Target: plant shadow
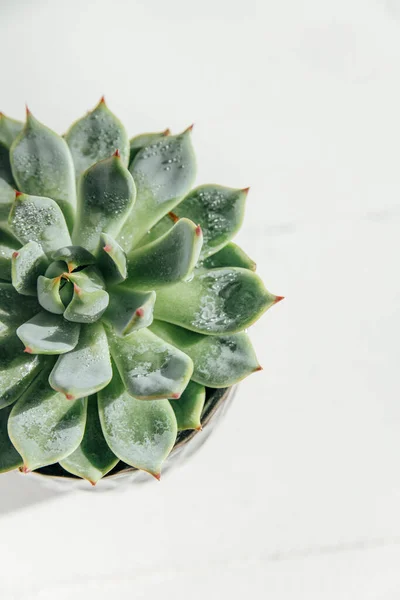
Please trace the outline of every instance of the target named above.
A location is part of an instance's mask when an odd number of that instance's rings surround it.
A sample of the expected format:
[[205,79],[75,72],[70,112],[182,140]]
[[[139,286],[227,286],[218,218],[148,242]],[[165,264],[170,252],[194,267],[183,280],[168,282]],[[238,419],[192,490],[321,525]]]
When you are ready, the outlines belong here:
[[39,485],[37,481],[32,477],[22,475],[17,472],[11,472],[0,476],[0,519],[4,516],[11,513],[55,498],[67,492],[48,489],[43,485]]

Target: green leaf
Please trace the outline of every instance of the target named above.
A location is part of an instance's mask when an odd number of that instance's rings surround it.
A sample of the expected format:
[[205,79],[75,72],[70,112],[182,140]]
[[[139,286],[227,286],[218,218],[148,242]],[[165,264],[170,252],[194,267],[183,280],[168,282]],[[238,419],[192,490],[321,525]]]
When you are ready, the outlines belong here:
[[156,295],[154,291],[145,293],[134,291],[122,285],[119,285],[109,289],[110,302],[102,318],[103,321],[112,328],[117,335],[122,336],[128,335],[134,331],[150,325],[153,319],[153,311]]
[[0,222],[4,222],[7,223],[10,211],[15,198],[15,190],[4,180],[0,178]]
[[[80,246],[68,246],[60,248],[52,254],[52,260],[59,262],[64,262],[67,266],[69,272],[70,272],[80,267],[96,264],[96,258],[84,248]],[[62,273],[57,273],[57,275],[51,275],[56,276]],[[65,271],[64,267],[61,272]]]
[[0,338],[0,409],[13,403],[22,394],[29,384],[39,372],[43,368],[44,362],[43,358],[35,355],[24,353],[23,345],[15,334]]
[[256,263],[238,246],[232,242],[230,242],[216,253],[210,256],[204,260],[200,267],[206,270],[224,267],[236,267],[248,269],[252,271],[256,271]]
[[136,189],[132,176],[123,163],[119,155],[114,155],[95,164],[84,173],[80,179],[78,189],[78,205],[77,218],[73,235],[74,243],[84,247],[95,254],[99,249],[100,237],[102,232],[107,233],[115,238],[132,210],[136,196]]
[[109,447],[104,437],[101,427],[97,400],[96,396],[92,396],[88,399],[87,418],[85,432],[84,436],[80,445],[74,452],[60,462],[61,466],[70,473],[87,480],[94,485],[105,475],[116,466],[119,460],[113,453]]
[[60,286],[59,293],[62,303],[67,307],[72,300],[74,295],[74,287],[71,281],[66,281],[68,280],[63,279]]
[[71,245],[71,241],[66,223],[63,215],[58,205],[50,198],[18,194],[16,197],[10,213],[9,222],[11,228],[16,237],[24,244],[30,241],[35,241],[41,245],[45,253],[49,253],[63,246]]
[[11,327],[10,331],[14,333],[15,329],[22,323],[30,318],[35,314],[40,311],[40,307],[36,299],[32,297],[27,297],[22,299],[10,283],[0,283],[0,339],[3,334],[8,335],[6,331],[7,327]]
[[168,344],[145,328],[134,332],[128,336],[123,338],[117,336],[109,331],[110,350],[126,389],[131,395],[139,399],[147,400],[179,397],[185,388],[192,374],[193,366],[191,359],[181,351]]
[[154,321],[150,328],[152,332],[169,343],[179,348],[193,360],[194,368],[192,380],[205,386],[215,388],[228,387],[238,382],[254,372],[261,369],[249,338],[244,332],[226,336],[206,336],[160,321]]
[[173,228],[162,237],[146,246],[132,251],[128,256],[128,275],[126,285],[132,286],[132,288],[146,291],[166,286],[189,277],[195,266],[201,251],[202,241],[201,229],[188,219],[180,219]]
[[74,285],[74,294],[64,313],[64,318],[70,321],[81,323],[92,323],[98,320],[107,308],[109,301],[109,295],[104,289],[104,281],[95,267],[88,267],[82,271],[71,273],[67,276]]
[[99,255],[98,263],[102,273],[107,282],[111,284],[114,283],[118,283],[125,280],[127,276],[127,269],[126,254],[115,240],[110,236],[103,233],[100,237],[100,243],[102,250]]
[[24,126],[24,123],[13,119],[8,117],[2,113],[0,113],[0,142],[8,148],[10,148],[14,140],[19,134],[22,130]]
[[[25,127],[12,144],[10,152],[13,176],[20,190],[26,194],[51,198],[59,205],[65,217],[67,224],[71,229],[76,207],[76,193],[74,169],[72,158],[67,144],[64,139],[34,118],[28,110]],[[58,246],[70,244],[62,242]]]
[[80,444],[85,430],[86,414],[86,399],[80,399],[73,402],[67,399],[60,393],[55,392],[48,384],[48,369],[45,369],[13,407],[9,418],[8,431],[12,443],[23,458],[25,471],[31,471],[58,462],[73,452]]
[[246,200],[248,189],[242,190],[229,188],[217,185],[203,185],[190,192],[174,210],[175,214],[179,217],[186,217],[201,225],[204,241],[201,257],[204,258],[216,252],[226,245],[239,230],[243,220]]
[[91,166],[99,161],[109,157],[117,150],[119,150],[124,165],[128,167],[129,155],[129,140],[126,132],[122,124],[108,108],[103,98],[95,109],[73,124],[65,136],[71,151],[75,167],[76,175],[78,177]]
[[7,147],[0,142],[0,178],[10,185],[14,187],[14,181],[11,170],[9,150]]
[[247,269],[235,268],[223,268],[196,275],[190,282],[183,282],[158,290],[154,313],[155,318],[175,324],[197,332],[212,335],[238,332],[250,326],[269,308],[281,298],[267,292],[259,276]]
[[117,373],[108,387],[101,391],[98,395],[100,418],[103,431],[106,440],[113,453],[126,463],[137,468],[148,472],[159,479],[162,464],[171,451],[176,441],[177,429],[176,419],[172,407],[167,400],[160,400],[144,402],[132,397],[126,391]]
[[152,144],[154,142],[170,134],[170,130],[166,129],[165,131],[157,133],[149,133],[141,134],[130,139],[130,155],[129,164],[131,164],[133,160],[141,149]]
[[17,292],[22,295],[37,296],[37,278],[44,273],[48,265],[48,260],[41,247],[37,242],[32,241],[25,244],[19,251],[12,253],[12,266],[11,270],[12,276],[12,283]]
[[8,421],[12,406],[0,409],[0,473],[8,472],[22,466],[23,462],[22,458],[15,449],[8,435]]
[[120,233],[118,240],[124,250],[128,252],[134,245],[138,243],[145,233],[166,214],[174,208],[191,187],[195,178],[195,159],[191,141],[190,129],[180,135],[163,137],[142,149],[137,155],[130,167],[131,172],[137,188],[137,197],[135,205]]
[[201,416],[204,406],[206,394],[205,387],[198,384],[192,381],[191,380],[179,400],[169,400],[174,412],[177,420],[178,430],[181,431],[194,429],[201,430]]
[[21,246],[17,239],[4,228],[0,226],[0,278],[7,281],[11,281],[11,272],[12,256],[16,249]]
[[51,279],[44,276],[39,276],[37,282],[37,295],[39,303],[45,310],[55,314],[63,314],[65,308],[60,295],[60,286],[61,280],[59,276]]
[[105,334],[103,326],[99,323],[82,326],[79,341],[75,349],[59,357],[57,362],[50,375],[49,382],[53,389],[64,393],[68,398],[73,399],[91,395],[106,386],[112,378],[112,371],[106,334]]
[[80,328],[79,324],[68,322],[61,316],[50,313],[46,311],[42,311],[20,326],[16,331],[17,335],[30,352],[36,354],[64,354],[74,349],[78,343]]

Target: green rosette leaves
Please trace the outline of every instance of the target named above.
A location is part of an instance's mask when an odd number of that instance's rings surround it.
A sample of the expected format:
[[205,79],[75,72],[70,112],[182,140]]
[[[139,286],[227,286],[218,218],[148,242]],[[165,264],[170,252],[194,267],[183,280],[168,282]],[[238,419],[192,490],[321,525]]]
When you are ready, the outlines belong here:
[[55,201],[61,208],[69,227],[72,227],[76,204],[76,193],[74,168],[72,158],[67,144],[64,139],[35,119],[31,113],[27,110],[27,120],[23,129],[14,141],[10,150],[12,173],[20,191],[32,196],[48,197]]
[[187,441],[192,435],[176,433],[201,429],[207,396],[212,406],[213,389],[230,387],[261,368],[245,329],[282,298],[267,291],[255,271],[255,262],[232,240],[242,224],[248,190],[209,184],[192,189],[196,168],[190,128],[176,136],[167,131],[137,135],[129,141],[125,128],[102,99],[95,109],[74,123],[63,138],[35,119],[28,110],[25,124],[0,114],[0,473],[19,468],[23,472],[46,468],[42,473],[53,473],[53,463],[59,463],[63,470],[94,485],[103,477],[125,467],[120,461],[159,478],[161,468],[176,443]]

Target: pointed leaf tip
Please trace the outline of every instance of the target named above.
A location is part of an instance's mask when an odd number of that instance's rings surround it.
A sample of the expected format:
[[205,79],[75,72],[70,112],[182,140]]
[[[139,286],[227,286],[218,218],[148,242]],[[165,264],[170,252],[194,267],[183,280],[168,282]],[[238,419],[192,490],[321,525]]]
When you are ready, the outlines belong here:
[[161,473],[151,473],[151,474],[156,480],[160,481],[161,479]]
[[194,127],[194,123],[192,124],[186,129],[185,129],[183,133],[190,133],[192,132]]
[[26,112],[26,116],[28,117],[32,114],[27,104],[25,106]]
[[12,253],[12,258],[15,259],[19,256],[19,252],[16,251]]
[[243,188],[242,191],[244,193],[247,195],[249,193],[250,189],[250,187],[245,187],[247,188]]
[[177,393],[173,393],[175,394],[172,394],[171,398],[175,399],[179,399],[181,396],[181,394]]
[[173,212],[170,212],[169,211],[168,216],[173,222],[173,223],[177,223],[175,222],[179,221],[179,217]]
[[89,480],[89,483],[94,487],[95,487],[97,482]]
[[136,315],[139,317],[143,317],[144,316],[144,312],[143,308],[138,308],[136,311]]
[[99,102],[99,105],[106,105],[105,96],[106,95],[102,95],[102,96]]
[[27,474],[31,472],[31,470],[25,465],[24,464],[21,470],[22,473]]
[[111,252],[112,248],[113,247],[109,244],[106,244],[103,248],[104,251],[108,253]]
[[68,393],[66,394],[65,395],[66,399],[69,400],[73,400],[75,399],[73,395]]
[[18,190],[16,190],[15,193],[15,198],[18,198],[24,194]]
[[113,155],[113,156],[117,158],[121,158],[120,150],[118,149],[116,149]]
[[196,235],[199,236],[202,234],[202,230],[200,225],[198,225],[195,230]]
[[26,348],[25,346],[24,353],[32,354],[33,353],[31,348],[27,346]]
[[255,368],[255,372],[262,371],[263,369],[264,368],[260,365],[259,365]]
[[283,296],[276,296],[274,302],[274,304],[276,304],[281,301],[285,299],[285,297]]
[[[167,136],[171,134],[171,130],[168,128],[166,129],[162,132],[163,137],[164,136]],[[0,115],[1,117],[1,112]]]
[[194,429],[199,432],[203,431],[203,428],[200,424],[199,426]]

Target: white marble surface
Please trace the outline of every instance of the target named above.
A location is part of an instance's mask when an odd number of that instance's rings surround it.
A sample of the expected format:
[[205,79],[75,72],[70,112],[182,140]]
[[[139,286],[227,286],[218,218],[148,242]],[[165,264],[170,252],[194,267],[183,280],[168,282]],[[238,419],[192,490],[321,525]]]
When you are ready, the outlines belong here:
[[398,373],[400,309],[399,261],[400,195],[400,0],[246,0],[203,0],[197,4],[176,0],[86,1],[2,0],[0,7],[1,84],[0,104],[3,111],[21,117],[25,100],[37,117],[62,132],[70,121],[95,104],[102,93],[132,133],[170,126],[175,132],[196,121],[194,139],[199,161],[199,182],[213,181],[234,186],[252,186],[244,228],[238,240],[259,263],[259,271],[270,290],[288,298],[268,313],[251,332],[264,372],[247,379],[219,430],[185,467],[169,473],[162,482],[105,493],[98,490],[60,495],[39,487],[34,480],[13,474],[0,477],[0,595],[3,600],[126,599],[136,598],[193,599],[213,598],[295,600],[397,600],[400,596],[400,405]]

